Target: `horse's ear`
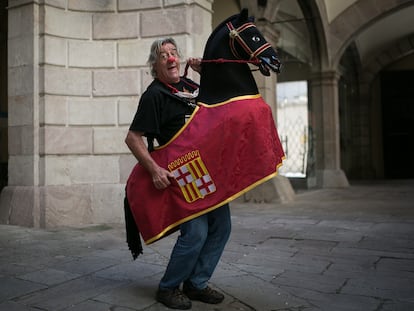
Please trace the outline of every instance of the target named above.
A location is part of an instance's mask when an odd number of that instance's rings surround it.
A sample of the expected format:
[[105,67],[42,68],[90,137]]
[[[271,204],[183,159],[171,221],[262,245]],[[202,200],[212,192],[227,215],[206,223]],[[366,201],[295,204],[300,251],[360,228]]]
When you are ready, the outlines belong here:
[[250,22],[254,22],[254,17],[252,16],[249,17],[248,14],[248,10],[247,8],[243,8],[239,15],[239,20],[241,23],[249,21]]
[[240,15],[239,19],[242,21],[246,21],[248,18],[248,10],[247,8],[243,8],[240,13]]

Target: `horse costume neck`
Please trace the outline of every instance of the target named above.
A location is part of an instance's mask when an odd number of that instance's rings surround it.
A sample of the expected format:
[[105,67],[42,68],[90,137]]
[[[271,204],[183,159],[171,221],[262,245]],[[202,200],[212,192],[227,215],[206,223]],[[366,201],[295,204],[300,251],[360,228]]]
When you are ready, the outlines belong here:
[[222,63],[208,62],[203,65],[202,73],[200,81],[200,90],[198,100],[199,101],[206,104],[216,104],[238,96],[258,94],[258,89],[250,69],[246,63]]

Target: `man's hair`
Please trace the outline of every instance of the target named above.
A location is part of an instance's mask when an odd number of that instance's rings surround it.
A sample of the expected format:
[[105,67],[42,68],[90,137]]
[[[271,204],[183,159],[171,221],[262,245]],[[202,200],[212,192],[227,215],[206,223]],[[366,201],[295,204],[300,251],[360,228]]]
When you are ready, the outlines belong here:
[[176,47],[178,55],[180,58],[180,53],[177,46],[176,41],[171,37],[167,37],[169,38],[163,38],[155,40],[152,44],[151,47],[150,53],[147,62],[148,66],[149,64],[151,74],[153,78],[157,78],[157,74],[154,67],[155,64],[158,59],[161,48],[164,44],[170,43],[174,45]]

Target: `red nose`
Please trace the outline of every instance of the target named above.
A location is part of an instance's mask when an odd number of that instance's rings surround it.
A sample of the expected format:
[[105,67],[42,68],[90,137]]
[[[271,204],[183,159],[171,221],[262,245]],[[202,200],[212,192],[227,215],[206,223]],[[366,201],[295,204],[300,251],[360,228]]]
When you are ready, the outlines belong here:
[[167,60],[169,62],[175,62],[178,60],[173,56],[169,56]]

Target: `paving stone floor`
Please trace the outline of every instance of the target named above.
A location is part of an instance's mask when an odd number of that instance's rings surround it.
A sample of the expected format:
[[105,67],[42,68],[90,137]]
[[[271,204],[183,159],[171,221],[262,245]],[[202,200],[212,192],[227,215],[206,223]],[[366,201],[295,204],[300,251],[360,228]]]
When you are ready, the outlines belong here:
[[[392,181],[359,182],[346,189],[329,189],[306,191],[298,194],[293,202],[282,204],[254,204],[237,202],[232,204],[233,232],[220,263],[211,281],[211,286],[225,293],[225,301],[218,305],[208,305],[194,301],[192,310],[203,311],[289,311],[313,311],[317,310],[336,311],[414,311],[414,180]],[[79,228],[63,228],[47,230],[0,225],[0,311],[61,311],[96,311],[169,310],[154,300],[155,290],[165,268],[175,237],[171,236],[144,248],[144,255],[133,261],[126,244],[123,225],[104,224]]]

